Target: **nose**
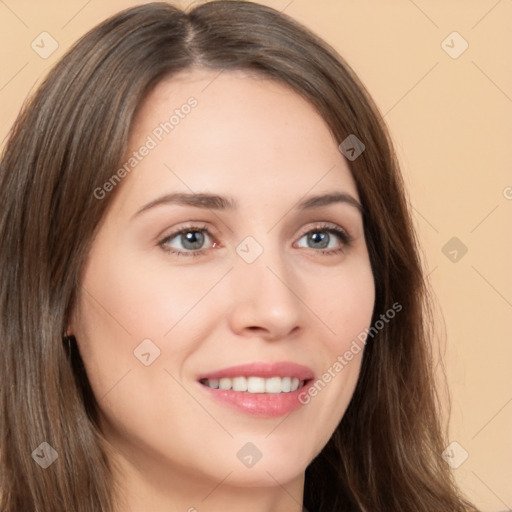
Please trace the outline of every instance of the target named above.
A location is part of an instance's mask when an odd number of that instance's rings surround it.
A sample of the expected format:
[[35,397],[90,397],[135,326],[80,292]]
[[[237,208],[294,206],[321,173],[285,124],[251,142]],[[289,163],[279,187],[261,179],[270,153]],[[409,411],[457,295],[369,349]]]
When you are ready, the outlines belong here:
[[254,263],[247,263],[240,258],[236,263],[231,275],[231,306],[228,319],[231,329],[238,335],[274,340],[283,339],[297,333],[302,328],[301,322],[304,317],[304,305],[293,285],[297,286],[297,279],[293,279],[292,270],[279,256],[272,257],[264,252]]

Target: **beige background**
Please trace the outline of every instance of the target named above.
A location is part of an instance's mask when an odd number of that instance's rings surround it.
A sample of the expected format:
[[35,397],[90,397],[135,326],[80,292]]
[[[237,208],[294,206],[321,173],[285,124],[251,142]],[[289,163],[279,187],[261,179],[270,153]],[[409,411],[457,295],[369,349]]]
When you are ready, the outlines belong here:
[[[484,512],[512,509],[512,380],[511,376],[512,248],[510,222],[512,215],[512,154],[510,150],[512,130],[512,0],[393,0],[379,1],[321,0],[267,0],[263,2],[296,17],[332,44],[348,60],[371,92],[389,125],[399,153],[420,239],[424,248],[425,266],[445,319],[445,358],[452,401],[451,436],[470,456],[454,472],[464,490]],[[119,10],[143,2],[115,0],[28,1],[0,0],[0,137],[3,141],[27,94],[72,42],[101,20]],[[45,60],[30,47],[45,30],[58,42],[58,49]],[[443,252],[443,247],[454,236],[467,247],[467,253],[452,261]],[[457,59],[451,57],[464,48],[465,40],[469,46]],[[444,251],[454,259],[453,246]],[[454,460],[460,460],[460,448],[454,452]]]

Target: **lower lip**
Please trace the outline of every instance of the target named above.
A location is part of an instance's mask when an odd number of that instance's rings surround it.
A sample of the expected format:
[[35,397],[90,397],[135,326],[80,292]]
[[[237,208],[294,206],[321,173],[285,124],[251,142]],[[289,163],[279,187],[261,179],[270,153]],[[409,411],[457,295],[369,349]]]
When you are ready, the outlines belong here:
[[303,385],[303,387],[291,392],[273,393],[259,393],[239,392],[231,390],[222,390],[208,387],[200,383],[198,384],[213,398],[233,409],[247,413],[253,416],[270,418],[286,415],[303,406],[299,399],[300,394],[306,393],[312,382],[312,380]]

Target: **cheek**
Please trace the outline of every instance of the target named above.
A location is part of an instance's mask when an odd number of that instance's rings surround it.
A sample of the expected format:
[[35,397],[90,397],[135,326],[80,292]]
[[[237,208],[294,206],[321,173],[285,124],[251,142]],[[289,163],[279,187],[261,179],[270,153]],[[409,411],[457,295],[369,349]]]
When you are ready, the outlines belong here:
[[[102,429],[114,437],[125,436],[148,449],[147,442],[159,453],[172,453],[175,458],[184,461],[192,454],[195,441],[204,429],[205,413],[180,384],[183,380],[182,370],[188,354],[196,349],[211,327],[212,312],[208,292],[223,275],[221,271],[207,275],[189,270],[172,272],[156,267],[145,269],[134,260],[115,264],[113,256],[111,261],[99,257],[85,272],[81,296],[73,329],[87,373],[88,379],[101,411]],[[188,425],[181,430],[183,437],[174,439],[169,433],[170,425]],[[153,362],[146,366],[140,350],[141,342],[147,339],[144,353],[150,352],[149,360]],[[203,421],[199,426],[198,417]]]
[[375,298],[374,281],[369,261],[362,259],[342,268],[336,274],[331,271],[329,277],[317,274],[314,282],[325,284],[322,288],[309,288],[316,291],[309,294],[308,299],[311,309],[318,313],[319,320],[324,324],[322,329],[317,332],[324,332],[317,350],[322,353],[322,372],[310,388],[300,396],[301,402],[310,409],[309,414],[316,419],[312,428],[317,431],[314,436],[315,442],[313,456],[316,456],[327,442],[341,420],[349,404],[358,381],[365,346],[362,335],[370,327]]
[[88,293],[84,293],[82,309],[91,317],[83,323],[95,331],[99,339],[107,337],[109,343],[125,343],[128,338],[133,351],[137,342],[147,338],[163,341],[169,339],[176,328],[184,323],[200,326],[202,321],[208,318],[196,318],[207,314],[199,305],[220,280],[229,268],[218,267],[199,271],[191,265],[169,267],[163,258],[158,261],[144,261],[144,256],[140,257],[118,254],[113,251],[104,251],[109,257],[95,259],[94,264],[87,269],[84,278],[84,287]]
[[316,273],[308,289],[313,290],[309,295],[309,302],[330,334],[325,341],[327,350],[334,355],[346,350],[352,341],[369,326],[373,312],[375,297],[374,279],[369,261],[365,257],[348,262],[346,266],[341,265],[339,271],[322,274]]
[[[215,293],[210,293],[222,279],[227,270],[222,267],[199,272],[191,266],[171,269],[164,263],[149,265],[136,257],[130,257],[110,249],[95,253],[84,273],[83,284],[74,330],[91,386],[96,397],[101,398],[129,373],[128,381],[132,381],[137,376],[140,392],[144,387],[149,393],[153,389],[162,389],[162,383],[154,382],[153,374],[169,369],[178,379],[182,379],[183,363],[211,333],[213,324],[220,321],[219,301],[211,300]],[[132,394],[132,400],[142,394]],[[143,365],[150,360],[150,366]],[[144,370],[141,376],[136,372]]]
[[347,405],[355,388],[359,374],[365,345],[362,334],[366,333],[370,325],[374,307],[375,296],[374,281],[370,265],[362,260],[351,268],[344,271],[333,281],[333,285],[326,299],[326,322],[333,332],[325,340],[325,348],[328,360],[322,380],[333,389],[333,394],[337,392],[343,396],[342,404]]

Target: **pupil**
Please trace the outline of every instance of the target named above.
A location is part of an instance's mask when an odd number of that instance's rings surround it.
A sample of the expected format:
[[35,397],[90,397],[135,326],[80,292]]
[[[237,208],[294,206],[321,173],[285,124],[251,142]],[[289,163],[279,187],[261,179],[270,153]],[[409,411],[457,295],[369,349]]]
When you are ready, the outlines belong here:
[[192,232],[188,232],[184,235],[182,240],[183,246],[187,249],[192,249],[192,250],[201,248],[204,242],[204,234],[196,231]]
[[329,240],[329,236],[327,233],[315,232],[316,233],[311,233],[308,238],[309,238],[309,243],[310,241],[314,248],[325,248],[328,246]]

